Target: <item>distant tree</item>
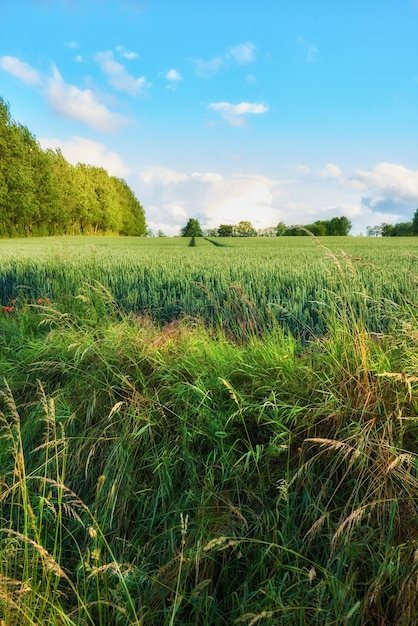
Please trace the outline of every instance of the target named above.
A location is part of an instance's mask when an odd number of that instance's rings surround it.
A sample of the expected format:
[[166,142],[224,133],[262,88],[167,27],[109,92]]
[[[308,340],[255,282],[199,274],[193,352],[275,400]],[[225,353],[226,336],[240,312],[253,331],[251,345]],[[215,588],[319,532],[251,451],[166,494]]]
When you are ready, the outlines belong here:
[[382,223],[380,227],[381,231],[381,235],[384,237],[387,237],[392,236],[393,232],[393,225],[388,223]]
[[351,221],[347,217],[343,216],[341,217],[335,217],[330,220],[327,226],[327,235],[340,236],[347,236],[352,226]]
[[218,229],[218,236],[221,237],[232,237],[233,235],[233,226],[231,225],[225,224],[221,224]]
[[414,214],[412,222],[412,230],[414,234],[414,235],[418,235],[418,209],[417,209]]
[[314,222],[316,223],[306,225],[305,228],[313,234],[313,235],[318,236],[326,236],[327,232],[326,225],[322,222],[320,221]]
[[218,235],[218,229],[216,228],[208,228],[203,231],[203,236],[208,237],[217,237]]
[[379,225],[376,225],[372,227],[370,226],[367,227],[367,236],[376,236],[374,237],[382,236],[383,224]]
[[276,227],[271,226],[273,227],[267,227],[260,229],[257,230],[257,236],[262,237],[271,237],[276,236]]
[[200,224],[198,220],[194,218],[190,218],[187,223],[186,226],[181,229],[181,237],[202,237],[203,233]]
[[284,222],[282,222],[282,221],[278,223],[276,227],[276,236],[283,236],[286,232],[287,228]]
[[286,228],[285,235],[288,236],[302,236],[307,234],[306,232],[302,230],[305,227],[298,225],[292,225]]
[[414,234],[413,231],[413,226],[412,222],[401,222],[403,223],[398,223],[393,226],[392,235],[393,236],[400,236],[402,237],[407,236],[411,236]]
[[237,236],[244,237],[253,237],[257,236],[257,232],[249,221],[243,221],[239,222],[235,229],[235,232]]
[[166,235],[160,228],[157,232],[157,237],[159,238],[166,237]]

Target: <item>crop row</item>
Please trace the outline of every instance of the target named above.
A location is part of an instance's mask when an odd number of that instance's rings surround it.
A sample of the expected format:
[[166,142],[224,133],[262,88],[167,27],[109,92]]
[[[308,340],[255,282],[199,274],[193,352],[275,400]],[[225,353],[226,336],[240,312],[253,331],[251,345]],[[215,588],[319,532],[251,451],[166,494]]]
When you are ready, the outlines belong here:
[[[330,315],[335,315],[335,302],[340,313],[354,314],[362,319],[370,331],[383,332],[396,317],[398,308],[406,300],[417,305],[416,280],[418,273],[417,245],[414,239],[395,241],[348,238],[327,241],[327,248],[305,239],[301,242],[282,238],[266,240],[224,240],[224,246],[213,246],[208,240],[199,240],[196,247],[188,247],[189,241],[179,238],[157,240],[105,238],[66,239],[2,242],[0,254],[0,304],[7,307],[12,300],[36,302],[38,298],[50,298],[55,305],[68,307],[86,285],[101,285],[110,291],[118,307],[124,311],[150,315],[158,321],[169,321],[183,316],[198,317],[240,332],[253,331],[258,333],[274,322],[296,335],[309,336],[326,332]],[[336,244],[345,248],[343,253]]]

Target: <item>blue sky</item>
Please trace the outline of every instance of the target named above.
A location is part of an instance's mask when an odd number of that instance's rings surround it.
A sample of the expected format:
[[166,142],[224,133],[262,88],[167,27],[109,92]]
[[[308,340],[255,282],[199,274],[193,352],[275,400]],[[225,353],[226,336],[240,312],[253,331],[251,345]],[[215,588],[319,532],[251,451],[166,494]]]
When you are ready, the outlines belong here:
[[288,226],[346,214],[353,222],[352,234],[365,233],[367,225],[410,220],[418,204],[418,0],[13,0],[2,0],[0,22],[0,96],[9,103],[13,118],[27,126],[44,147],[60,147],[67,160],[103,166],[112,174],[125,178],[143,205],[149,227],[173,236],[192,217],[198,217],[205,228],[248,219],[258,229],[285,222]]

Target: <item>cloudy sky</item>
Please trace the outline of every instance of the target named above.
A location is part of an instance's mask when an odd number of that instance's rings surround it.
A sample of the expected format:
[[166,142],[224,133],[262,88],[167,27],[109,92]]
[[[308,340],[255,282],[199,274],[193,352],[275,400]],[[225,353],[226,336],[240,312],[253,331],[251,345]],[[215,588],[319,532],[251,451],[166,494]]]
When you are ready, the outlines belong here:
[[145,209],[148,227],[174,236],[190,217],[197,217],[205,228],[249,219],[257,229],[285,222],[288,226],[346,214],[353,222],[352,234],[365,233],[367,225],[410,220],[418,204],[418,0],[2,0],[0,20],[0,96],[9,104],[13,118],[27,126],[44,147],[59,147],[69,161],[103,166],[112,174],[126,179]]

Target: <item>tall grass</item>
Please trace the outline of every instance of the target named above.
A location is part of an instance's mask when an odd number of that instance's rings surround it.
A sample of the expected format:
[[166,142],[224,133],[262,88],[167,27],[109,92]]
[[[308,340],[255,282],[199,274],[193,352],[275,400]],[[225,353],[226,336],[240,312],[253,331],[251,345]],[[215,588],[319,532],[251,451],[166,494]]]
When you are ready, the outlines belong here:
[[0,375],[3,379],[0,460],[1,489],[0,618],[7,624],[165,624],[170,625],[231,624],[389,624],[407,626],[418,621],[418,509],[418,362],[417,301],[410,298],[389,303],[391,333],[371,334],[366,317],[373,303],[363,282],[362,261],[332,251],[335,270],[330,276],[327,304],[322,313],[328,333],[303,343],[275,322],[264,333],[252,297],[236,285],[235,327],[209,326],[189,316],[161,326],[149,317],[125,312],[109,291],[97,284],[80,292],[71,307],[37,305],[1,318]]

